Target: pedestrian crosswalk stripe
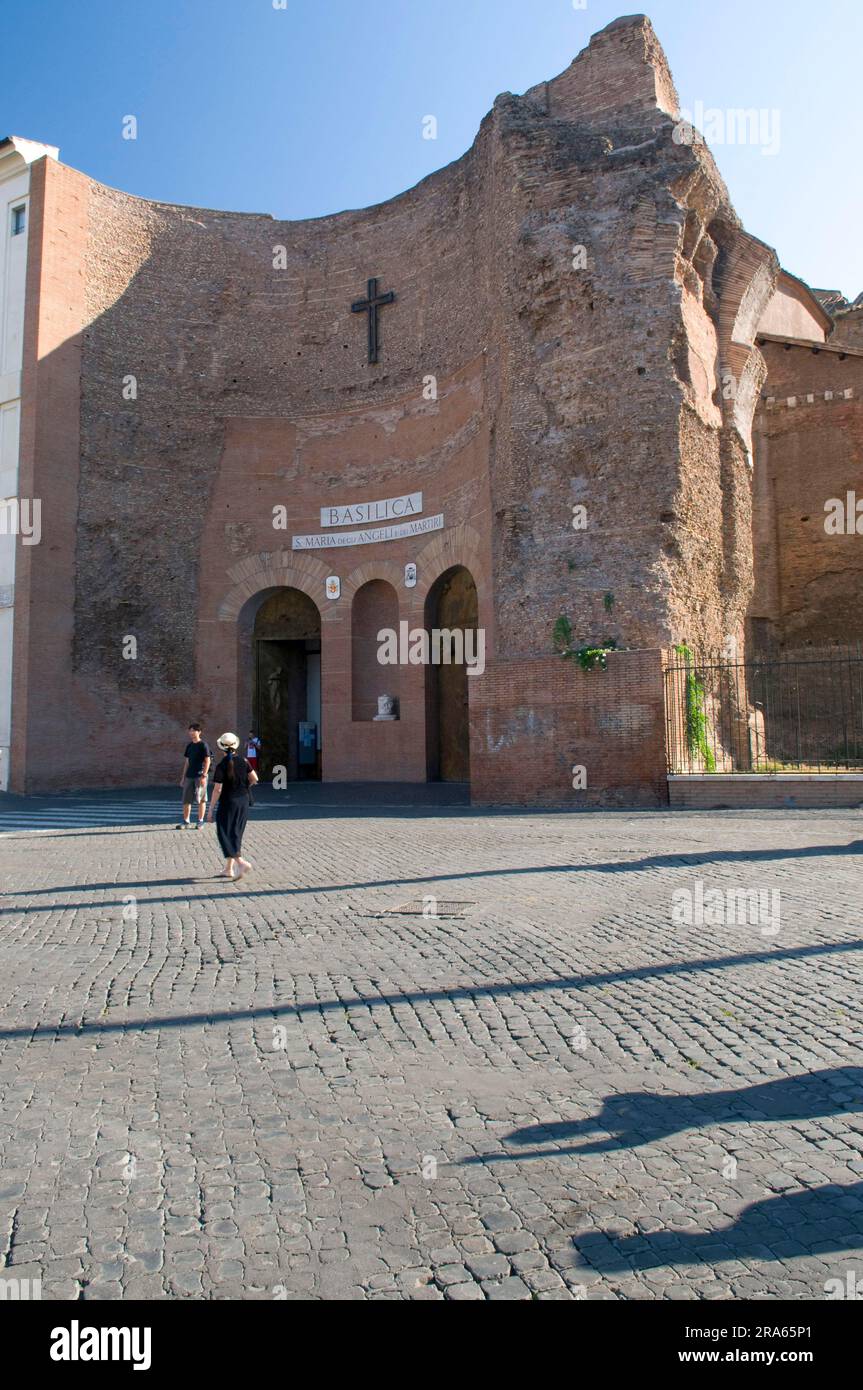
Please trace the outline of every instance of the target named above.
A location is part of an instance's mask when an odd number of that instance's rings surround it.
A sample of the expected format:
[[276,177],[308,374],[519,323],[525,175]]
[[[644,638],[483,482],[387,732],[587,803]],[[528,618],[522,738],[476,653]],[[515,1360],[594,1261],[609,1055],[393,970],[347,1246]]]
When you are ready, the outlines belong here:
[[77,797],[32,809],[0,811],[0,835],[23,831],[49,831],[53,829],[121,828],[130,824],[169,827],[179,823],[180,808],[172,802],[151,800],[139,801],[96,802]]
[[[172,801],[152,800],[107,802],[79,797],[64,798],[53,805],[45,805],[32,809],[0,811],[0,836],[23,832],[48,833],[53,830],[98,829],[122,828],[130,825],[169,829],[180,823],[180,805]],[[257,818],[266,817],[268,813],[283,814],[283,806],[257,806],[254,813]]]

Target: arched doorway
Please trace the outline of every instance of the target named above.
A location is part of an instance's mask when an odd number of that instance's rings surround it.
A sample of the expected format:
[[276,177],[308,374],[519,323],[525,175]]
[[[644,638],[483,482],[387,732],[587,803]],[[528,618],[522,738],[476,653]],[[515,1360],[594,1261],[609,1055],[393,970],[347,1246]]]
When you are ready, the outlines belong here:
[[425,626],[431,637],[436,629],[444,635],[441,641],[441,664],[428,664],[426,679],[427,777],[431,780],[450,782],[468,782],[470,778],[468,683],[467,668],[463,661],[457,664],[451,659],[455,654],[455,642],[449,634],[458,629],[463,633],[476,630],[478,625],[478,604],[476,586],[471,573],[464,566],[456,566],[442,574],[431,587],[425,603]]
[[273,591],[260,605],[255,616],[252,638],[252,697],[253,725],[262,741],[261,769],[264,776],[271,777],[275,766],[286,767],[288,781],[321,778],[321,639],[320,614],[313,600],[296,588],[285,587]]

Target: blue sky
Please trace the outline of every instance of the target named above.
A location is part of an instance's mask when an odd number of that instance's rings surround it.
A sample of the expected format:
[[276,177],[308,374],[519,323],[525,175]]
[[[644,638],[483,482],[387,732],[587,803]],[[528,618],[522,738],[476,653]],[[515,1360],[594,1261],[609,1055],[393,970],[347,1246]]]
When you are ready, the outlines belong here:
[[[0,134],[13,133],[59,145],[63,161],[128,192],[171,202],[306,218],[384,200],[463,154],[499,91],[520,92],[563,69],[600,27],[634,8],[624,0],[589,0],[583,10],[568,0],[288,0],[284,11],[260,0],[4,0],[4,42],[0,56]],[[670,61],[684,107],[779,111],[779,153],[766,156],[758,145],[715,145],[714,153],[747,229],[775,246],[785,267],[812,283],[855,295],[863,289],[863,194],[860,176],[859,64],[863,34],[863,2],[855,0],[654,0],[647,9]],[[123,116],[138,117],[138,140],[121,139]],[[431,114],[438,120],[437,140],[422,139],[422,119]]]

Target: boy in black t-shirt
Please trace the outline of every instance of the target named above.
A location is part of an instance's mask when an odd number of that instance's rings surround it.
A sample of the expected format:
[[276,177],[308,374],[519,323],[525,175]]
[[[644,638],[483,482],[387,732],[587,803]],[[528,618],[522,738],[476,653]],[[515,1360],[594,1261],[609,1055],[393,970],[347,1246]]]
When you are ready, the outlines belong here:
[[204,823],[207,806],[207,777],[211,761],[211,750],[202,737],[200,724],[192,723],[188,729],[190,741],[185,748],[183,769],[180,784],[183,789],[182,821],[176,828],[181,829],[191,827],[190,815],[193,801],[197,804],[198,814],[195,828],[199,829]]

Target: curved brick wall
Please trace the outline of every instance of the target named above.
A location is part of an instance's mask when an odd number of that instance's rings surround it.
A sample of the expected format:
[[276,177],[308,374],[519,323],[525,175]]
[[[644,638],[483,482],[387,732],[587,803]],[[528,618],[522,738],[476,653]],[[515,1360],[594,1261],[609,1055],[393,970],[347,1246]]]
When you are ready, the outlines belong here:
[[[320,607],[331,736],[328,775],[367,775],[376,764],[337,713],[350,707],[350,594],[364,578],[389,578],[422,554],[418,587],[400,591],[401,615],[418,622],[430,584],[452,563],[471,568],[492,658],[498,662],[545,658],[555,616],[567,612],[580,641],[614,635],[623,647],[656,648],[682,638],[716,644],[741,626],[751,588],[748,429],[764,367],[752,334],[777,272],[773,252],[742,232],[708,151],[674,139],[676,98],[667,65],[648,21],[638,16],[606,28],[561,76],[521,97],[501,96],[466,156],[385,205],[304,222],[171,206],[132,198],[49,161],[33,167],[30,332],[35,357],[25,377],[33,493],[43,496],[56,543],[33,580],[31,626],[20,638],[18,786],[59,784],[43,741],[60,728],[69,781],[153,780],[151,747],[197,713],[211,726],[244,723],[242,656],[235,615],[266,579],[304,574]],[[315,530],[321,504],[397,495],[422,488],[425,515],[443,511],[447,528],[436,536],[340,552],[343,599],[328,606],[318,587],[334,561],[290,552],[290,534]],[[424,690],[405,671],[390,765],[423,778]],[[371,275],[399,298],[382,312],[380,365],[366,364],[365,318],[349,312]],[[121,660],[124,633],[139,637],[138,661]],[[734,403],[722,399],[722,370],[741,384]],[[119,730],[79,739],[72,730],[106,722]],[[272,507],[288,507],[289,531],[273,531]],[[572,531],[572,506],[587,507],[588,530]],[[138,399],[123,400],[123,378],[137,377]],[[438,378],[438,400],[422,395],[427,376]],[[586,266],[573,267],[576,246],[585,247]]]

